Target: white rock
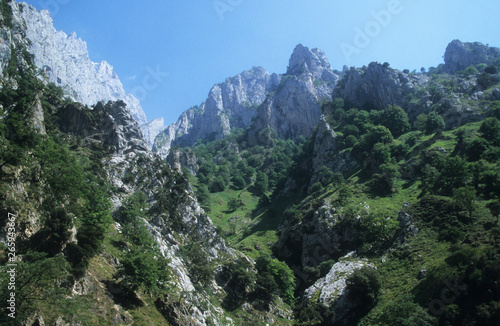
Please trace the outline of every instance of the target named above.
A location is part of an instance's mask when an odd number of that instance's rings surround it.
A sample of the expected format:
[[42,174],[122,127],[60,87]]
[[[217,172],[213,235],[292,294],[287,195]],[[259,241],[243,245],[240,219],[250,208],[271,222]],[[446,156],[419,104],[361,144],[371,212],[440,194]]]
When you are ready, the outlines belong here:
[[115,101],[120,99],[124,101],[139,124],[144,124],[147,119],[138,100],[132,95],[126,93],[120,80],[110,64],[105,61],[96,64],[90,60],[86,43],[74,33],[68,35],[61,31],[56,31],[53,25],[53,21],[47,10],[38,11],[32,6],[22,2],[22,11],[17,4],[12,5],[14,16],[23,18],[26,23],[26,38],[32,42],[29,50],[34,56],[35,66],[44,70],[50,82],[62,87],[75,100],[89,106],[93,105],[100,101]]

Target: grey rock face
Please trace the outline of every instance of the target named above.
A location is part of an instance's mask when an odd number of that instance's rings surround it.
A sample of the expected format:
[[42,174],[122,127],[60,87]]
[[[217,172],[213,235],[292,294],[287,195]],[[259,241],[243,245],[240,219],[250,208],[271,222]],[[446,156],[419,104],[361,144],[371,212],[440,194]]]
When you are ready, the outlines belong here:
[[470,43],[465,43],[458,40],[453,40],[447,47],[444,58],[445,62],[444,71],[452,74],[465,69],[471,66],[475,66],[479,64],[484,63],[489,65],[493,64],[494,60],[500,57],[500,49],[498,48],[488,46],[478,42]]
[[333,172],[336,172],[344,174],[355,165],[355,161],[351,156],[349,152],[344,152],[340,151],[340,147],[337,140],[337,135],[322,115],[319,122],[314,144],[312,162],[312,175],[309,190],[315,182],[321,181],[320,170],[324,166]]
[[149,148],[152,148],[155,139],[158,134],[165,129],[164,119],[162,118],[158,118],[160,119],[155,119],[147,123],[140,125],[140,129],[141,129],[144,136],[144,138],[147,143]]
[[[86,43],[73,33],[68,36],[63,31],[58,31],[54,28],[52,18],[47,10],[38,11],[32,6],[25,3],[19,4],[11,2],[14,19],[24,21],[24,24],[17,25],[22,31],[30,42],[29,50],[34,56],[35,65],[39,68],[44,70],[49,82],[54,82],[57,86],[61,86],[70,97],[77,101],[90,106],[100,101],[111,101],[123,100],[127,105],[133,117],[141,124],[146,123],[146,116],[140,105],[139,101],[132,95],[126,93],[120,80],[110,64],[105,61],[96,64],[90,60]],[[4,48],[0,52],[5,52]]]
[[[385,109],[390,105],[397,105],[404,108],[408,102],[408,98],[409,94],[416,93],[423,81],[419,80],[417,76],[413,76],[388,67],[376,62],[373,62],[367,67],[357,69],[353,68],[346,72],[344,77],[332,94],[334,98],[338,97],[342,98],[347,102],[357,107],[368,109]],[[426,78],[422,76],[419,78]]]
[[270,74],[263,68],[255,67],[232,78],[228,78],[225,82],[214,86],[205,102],[184,112],[176,123],[166,128],[157,138],[153,147],[154,151],[165,157],[173,145],[188,146],[193,144],[199,139],[221,139],[230,133],[232,128],[247,128],[251,126],[250,138],[255,140],[259,131],[265,128],[270,127],[277,131],[278,137],[295,140],[300,136],[309,137],[321,117],[320,101],[324,99],[331,99],[331,93],[339,77],[331,68],[325,53],[318,49],[311,50],[299,44],[290,58],[287,75]]
[[255,67],[234,77],[226,79],[223,83],[215,85],[211,90],[206,101],[202,104],[191,108],[183,113],[175,124],[169,126],[158,135],[152,150],[165,157],[173,145],[189,146],[193,144],[199,139],[220,139],[229,134],[232,128],[248,128],[257,114],[257,107],[263,102],[270,91],[276,88],[279,83],[280,78],[277,74],[270,75],[264,68]]
[[281,86],[275,94],[269,96],[267,99],[259,108],[257,119],[250,132],[251,142],[256,142],[251,138],[255,138],[260,130],[269,127],[275,130],[279,138],[296,140],[301,136],[307,138],[311,135],[321,116],[321,107],[320,100],[324,98],[331,99],[330,94],[332,87],[315,87],[315,82],[311,75],[301,76],[292,76],[284,79]]
[[[13,54],[11,49],[18,50],[29,47],[29,45],[26,39],[26,30],[24,21],[20,15],[13,14],[12,19],[12,27],[5,26],[5,18],[0,12],[0,20],[2,21],[2,25],[0,29],[0,75],[4,76],[4,70],[7,66]],[[13,13],[19,12],[19,8],[17,2],[12,2],[12,1],[7,4],[12,8]],[[17,58],[18,62],[22,64],[27,62],[18,53]]]
[[58,115],[59,119],[58,123],[61,131],[78,136],[83,137],[83,142],[89,144],[93,142],[103,142],[105,146],[109,146],[112,153],[123,154],[131,152],[144,153],[148,151],[147,147],[137,123],[130,114],[124,102],[120,101],[116,102],[109,102],[105,106],[100,101],[93,111],[86,108],[79,103],[68,104]]
[[332,71],[326,55],[319,49],[310,50],[302,45],[298,45],[291,56],[287,75],[283,77],[281,83],[275,92],[271,94],[259,108],[257,118],[249,134],[251,143],[254,142],[259,131],[269,127],[275,130],[280,138],[296,140],[301,136],[308,138],[318,123],[321,116],[321,100],[331,100],[331,94],[340,76]]
[[169,153],[167,157],[167,161],[174,170],[181,172],[183,167],[187,168],[192,175],[197,175],[199,168],[198,160],[195,154],[191,149],[187,148],[182,149],[178,148],[173,148]]
[[46,130],[44,122],[44,118],[43,109],[41,102],[38,96],[37,96],[31,108],[30,117],[31,115],[31,123],[38,134],[42,135],[46,135]]
[[335,82],[339,79],[339,76],[332,71],[329,61],[325,53],[321,50],[316,48],[311,50],[299,43],[296,47],[289,61],[288,69],[286,75],[292,75],[313,74],[314,79]]
[[340,320],[354,307],[353,303],[348,300],[347,295],[348,293],[346,281],[355,271],[366,266],[371,268],[375,268],[365,260],[351,257],[353,253],[351,253],[340,259],[340,261],[334,264],[329,272],[325,277],[318,280],[312,286],[305,290],[303,297],[304,302],[308,302],[316,298],[317,302],[322,304],[335,312],[335,319]]

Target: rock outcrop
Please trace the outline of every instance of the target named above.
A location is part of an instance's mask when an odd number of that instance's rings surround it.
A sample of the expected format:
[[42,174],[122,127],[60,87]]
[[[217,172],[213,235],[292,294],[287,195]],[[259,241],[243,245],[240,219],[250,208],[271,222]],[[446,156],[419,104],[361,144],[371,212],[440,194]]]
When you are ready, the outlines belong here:
[[[355,224],[346,223],[341,223],[347,220],[347,211],[342,207],[335,207],[331,200],[327,199],[321,206],[316,209],[310,211],[298,221],[289,219],[285,221],[281,229],[281,233],[276,247],[278,255],[285,260],[293,258],[300,266],[294,266],[298,269],[303,269],[307,267],[314,267],[326,260],[341,257],[358,247],[361,234],[361,230]],[[349,228],[345,226],[349,224]]]
[[391,68],[386,64],[372,62],[367,67],[357,68],[353,67],[346,71],[345,75],[333,92],[333,98],[341,98],[350,106],[361,108],[367,110],[384,110],[390,105],[397,105],[404,109],[407,113],[411,122],[415,121],[419,114],[435,111],[443,117],[447,128],[455,127],[465,123],[480,120],[482,116],[480,111],[471,109],[468,103],[471,98],[476,100],[483,96],[476,76],[442,75],[438,79],[426,74],[401,71]]
[[316,281],[314,285],[311,286],[304,291],[303,298],[303,302],[310,302],[313,300],[324,305],[325,306],[335,313],[335,320],[340,320],[355,306],[348,298],[348,293],[346,281],[355,271],[364,267],[375,268],[365,260],[353,257],[353,253],[350,253],[343,257],[336,263],[332,267],[328,274],[324,277]]
[[320,119],[314,141],[312,160],[312,165],[311,169],[312,173],[311,180],[309,186],[310,191],[315,182],[322,182],[321,170],[324,166],[331,171],[337,173],[345,174],[356,166],[356,161],[351,157],[350,152],[342,151],[342,147],[339,143],[335,132],[327,122],[323,115]]
[[453,74],[459,71],[461,71],[471,66],[476,66],[482,63],[489,65],[496,63],[498,64],[500,56],[500,48],[490,47],[479,42],[468,43],[457,40],[453,40],[447,47],[444,57],[445,64],[444,69],[445,72]]
[[341,75],[333,71],[324,52],[318,49],[311,50],[299,44],[295,49],[289,61],[289,67],[286,75],[269,74],[266,70],[260,67],[255,67],[223,82],[212,88],[207,99],[203,104],[191,108],[183,113],[175,124],[168,126],[156,139],[152,150],[164,157],[168,156],[169,149],[175,145],[184,146],[190,146],[200,139],[221,139],[226,136],[235,128],[247,128],[251,126],[250,141],[255,140],[259,131],[268,127],[273,128],[280,138],[297,140],[300,136],[309,137],[317,124],[321,115],[321,101],[331,99],[331,93]]
[[233,128],[248,128],[257,114],[257,107],[265,100],[268,93],[275,89],[280,81],[280,77],[275,74],[270,75],[264,68],[254,66],[251,70],[245,71],[231,78],[227,78],[223,83],[215,85],[211,90],[206,101],[199,106],[195,106],[186,111],[181,115],[176,123],[169,126],[157,136],[153,150],[163,157],[167,156],[170,149],[173,145],[188,146],[193,144],[199,139],[221,139],[230,133]]
[[[375,62],[371,62],[368,67],[358,68],[352,68],[346,72],[344,77],[335,89],[333,93],[334,98],[342,98],[350,105],[368,110],[373,109],[381,110],[385,109],[390,105],[396,105],[407,109],[409,102],[410,94],[414,95],[420,104],[427,105],[429,94],[421,89],[424,84],[429,80],[425,75],[413,75],[393,69],[388,66]],[[417,115],[422,112],[416,112],[412,115]],[[417,92],[421,90],[421,93],[417,96]]]
[[152,147],[155,139],[158,134],[165,129],[165,126],[163,116],[162,118],[156,119],[153,120],[147,123],[140,125],[140,129],[141,129],[144,136],[144,138],[148,145],[151,150]]
[[311,50],[299,43],[296,47],[289,61],[289,64],[286,75],[304,75],[302,74],[312,75],[314,79],[319,80],[334,82],[338,81],[339,76],[332,71],[329,61],[325,53],[321,50],[316,48]]
[[5,68],[11,56],[11,48],[18,49],[15,43],[22,41],[27,42],[27,47],[30,53],[34,55],[34,62],[36,66],[44,71],[49,81],[63,88],[68,96],[77,101],[90,106],[100,101],[111,101],[123,100],[127,105],[133,117],[141,124],[146,123],[146,116],[140,105],[139,101],[132,95],[125,92],[122,83],[110,64],[106,62],[96,63],[90,60],[86,43],[74,33],[68,35],[54,28],[52,18],[47,10],[38,11],[32,5],[12,1],[8,3],[12,9],[12,26],[10,30],[2,29],[0,48],[1,67]]
[[146,153],[148,149],[137,123],[132,117],[123,101],[109,102],[105,105],[100,101],[93,110],[89,110],[79,103],[73,103],[68,105],[57,114],[59,118],[58,123],[61,131],[78,136],[83,138],[83,144],[102,143],[109,148],[111,153],[118,154],[125,154],[130,152],[141,153]]
[[167,161],[174,170],[181,172],[183,167],[188,169],[190,174],[197,175],[199,168],[198,160],[194,152],[189,148],[180,149],[179,147],[174,147],[169,153],[166,159]]
[[257,118],[249,133],[251,143],[255,143],[259,131],[265,128],[271,128],[275,130],[279,138],[296,140],[301,136],[306,138],[310,137],[321,116],[321,102],[331,100],[331,93],[340,76],[333,72],[326,56],[323,51],[316,49],[311,50],[299,44],[295,49],[289,61],[287,75],[283,76],[281,82],[276,91],[269,95],[265,102],[259,108]]

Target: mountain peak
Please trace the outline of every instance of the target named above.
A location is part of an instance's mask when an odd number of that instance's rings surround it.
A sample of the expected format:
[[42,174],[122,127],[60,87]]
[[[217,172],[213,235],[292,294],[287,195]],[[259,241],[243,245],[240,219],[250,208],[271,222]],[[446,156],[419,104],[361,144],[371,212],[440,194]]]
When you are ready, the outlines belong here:
[[500,57],[500,49],[483,44],[479,42],[462,42],[456,39],[449,43],[446,50],[444,58],[445,64],[445,72],[451,73],[455,73],[461,70],[463,70],[470,66],[475,66],[479,64],[484,63],[489,65],[494,64],[495,60]]
[[328,59],[325,53],[321,50],[317,48],[311,49],[299,43],[295,48],[290,58],[287,71],[287,75],[293,75],[312,74],[317,79],[330,80],[334,80],[335,78]]

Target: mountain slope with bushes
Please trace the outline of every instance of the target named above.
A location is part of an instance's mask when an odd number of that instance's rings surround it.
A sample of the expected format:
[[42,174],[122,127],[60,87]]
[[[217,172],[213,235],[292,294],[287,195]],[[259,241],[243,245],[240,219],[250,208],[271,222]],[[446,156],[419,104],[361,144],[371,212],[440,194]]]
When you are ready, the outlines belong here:
[[390,68],[390,63],[372,63],[364,67],[333,71],[323,51],[297,45],[284,75],[270,74],[256,67],[212,88],[206,103],[188,110],[177,123],[159,134],[151,151],[152,133],[145,138],[125,101],[98,102],[91,106],[73,101],[75,95],[45,79],[31,52],[15,2],[1,1],[2,44],[0,50],[2,69],[0,96],[0,296],[3,303],[11,299],[9,263],[15,263],[15,321],[6,305],[0,307],[0,322],[21,325],[269,325],[497,325],[500,320],[499,256],[500,228],[500,83],[498,50],[478,43],[452,42],[446,51],[444,64],[418,73]]

